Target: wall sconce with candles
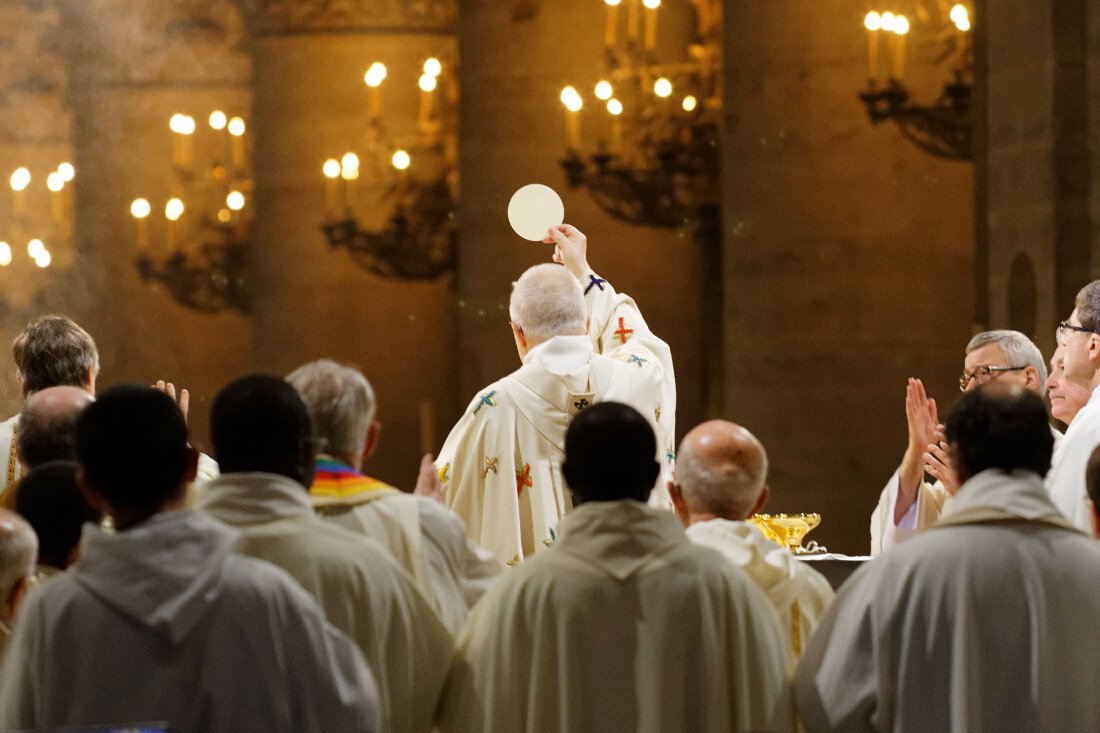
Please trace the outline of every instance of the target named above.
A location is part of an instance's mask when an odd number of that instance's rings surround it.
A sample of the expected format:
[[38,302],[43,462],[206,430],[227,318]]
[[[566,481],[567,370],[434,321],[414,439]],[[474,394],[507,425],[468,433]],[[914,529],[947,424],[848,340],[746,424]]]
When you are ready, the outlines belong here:
[[[70,250],[73,228],[72,183],[75,178],[75,168],[67,161],[59,164],[45,176],[45,185],[34,186],[35,182],[42,179],[25,166],[19,166],[10,175],[10,217],[4,231],[0,231],[0,268],[25,270],[25,264],[33,264],[37,270],[49,268],[54,262],[54,253],[59,249]],[[26,243],[26,260],[20,253],[22,243]]]
[[[889,12],[870,11],[864,18],[864,27],[868,34],[867,89],[859,95],[873,125],[892,120],[905,137],[922,150],[938,157],[957,160],[968,160],[973,158],[973,122],[972,118],[973,48],[970,13],[962,3],[952,6],[945,20],[935,8],[919,7],[922,24],[913,28],[907,16]],[[951,77],[938,98],[930,104],[915,104],[904,81],[907,50],[907,36],[919,29],[925,36],[920,40],[933,49],[935,62],[950,62]],[[887,57],[885,65],[879,56],[884,52]]]
[[[454,104],[457,91],[444,74],[443,62],[432,56],[424,62],[418,79],[419,111],[414,134],[400,137],[392,136],[382,120],[383,87],[390,73],[382,62],[374,62],[363,75],[368,94],[366,131],[362,148],[325,161],[321,169],[325,180],[326,214],[321,228],[331,248],[344,248],[361,267],[384,278],[406,280],[433,280],[454,269],[457,231],[455,217],[455,165]],[[388,214],[372,228],[359,219],[376,211],[375,207],[364,209],[363,201],[387,205]]]
[[720,82],[721,78],[720,3],[710,0],[693,0],[696,31],[683,60],[662,61],[657,58],[658,20],[662,0],[604,0],[606,16],[605,45],[602,76],[592,87],[594,116],[586,132],[596,135],[592,153],[582,154],[582,119],[586,104],[583,96],[574,85],[564,87],[560,97],[565,113],[567,151],[561,163],[570,187],[585,187],[600,207],[623,222],[661,228],[700,227],[714,229],[718,210]]
[[148,198],[135,198],[129,209],[134,221],[137,252],[134,264],[143,280],[160,283],[177,302],[195,311],[210,313],[231,309],[247,314],[250,301],[245,279],[247,251],[251,238],[252,218],[248,203],[252,185],[244,118],[215,110],[201,127],[191,115],[174,114],[168,123],[172,138],[172,175],[163,209],[156,210]]

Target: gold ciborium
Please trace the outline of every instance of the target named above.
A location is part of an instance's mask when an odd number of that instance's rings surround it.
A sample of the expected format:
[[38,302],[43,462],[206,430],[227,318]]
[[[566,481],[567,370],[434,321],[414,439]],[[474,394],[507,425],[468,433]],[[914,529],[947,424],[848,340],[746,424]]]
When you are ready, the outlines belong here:
[[794,554],[807,554],[814,550],[802,547],[802,541],[807,534],[820,524],[821,518],[819,514],[813,513],[808,514],[804,513],[798,515],[778,514],[774,515],[766,514],[758,514],[750,517],[747,521],[762,531],[768,539],[785,548]]

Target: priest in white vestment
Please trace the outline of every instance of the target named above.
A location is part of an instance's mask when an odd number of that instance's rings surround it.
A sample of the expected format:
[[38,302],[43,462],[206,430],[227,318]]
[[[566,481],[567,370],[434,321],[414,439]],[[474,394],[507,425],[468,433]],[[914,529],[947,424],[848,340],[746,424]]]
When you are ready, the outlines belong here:
[[37,538],[32,528],[22,517],[8,510],[0,509],[0,661],[3,657],[11,629],[22,602],[33,584],[38,547]]
[[1068,379],[1091,392],[1089,400],[1070,425],[1047,482],[1054,502],[1073,524],[1086,532],[1092,532],[1092,514],[1089,509],[1085,481],[1085,470],[1089,457],[1100,442],[1100,280],[1087,284],[1077,295],[1075,308],[1068,319],[1060,324],[1057,331],[1058,339],[1063,348],[1065,374]]
[[827,579],[816,570],[764,536],[761,531],[744,520],[762,510],[769,497],[767,478],[768,462],[764,447],[751,432],[731,422],[713,419],[695,428],[684,438],[679,447],[674,481],[669,483],[668,488],[676,513],[685,527],[688,538],[694,543],[715,549],[752,578],[771,602],[780,619],[780,627],[792,664],[797,660],[824,611],[835,595]]
[[330,622],[359,644],[380,687],[384,732],[421,733],[430,729],[455,642],[411,580],[382,547],[359,534],[325,522],[314,514],[308,491],[314,458],[309,411],[293,387],[274,377],[253,374],[230,383],[216,396],[211,413],[211,437],[224,473],[208,484],[196,507],[242,532],[237,551],[272,563],[286,570],[321,604]]
[[187,430],[174,402],[146,387],[120,387],[108,391],[79,418],[77,447],[82,466],[82,487],[91,502],[113,518],[117,532],[86,525],[79,562],[29,595],[20,613],[0,675],[0,730],[83,729],[163,720],[174,733],[228,733],[247,730],[291,733],[378,730],[379,710],[377,689],[363,656],[351,640],[328,623],[318,605],[285,572],[269,564],[232,553],[238,533],[205,516],[182,509],[186,481],[196,473],[197,454],[187,446]]
[[[905,406],[908,426],[909,443],[900,465],[881,493],[879,502],[870,520],[871,554],[877,555],[934,524],[949,505],[953,494],[958,490],[946,453],[935,400],[928,398],[921,379],[909,379],[907,387]],[[1047,380],[1047,370],[1040,350],[1022,333],[1009,330],[996,330],[976,334],[966,346],[963,375],[959,383],[964,392],[993,381],[1022,385],[1042,396]],[[1057,447],[1063,436],[1051,427]],[[926,470],[933,477],[932,483],[924,479]]]
[[1051,460],[1053,441],[1042,399],[1018,385],[991,385],[965,395],[947,419],[946,433],[962,486],[939,524],[866,564],[845,583],[805,652],[794,683],[797,706],[807,731],[891,731],[895,733],[1000,733],[1004,731],[1094,731],[1100,729],[1100,624],[1100,583],[1100,546],[1071,525],[1053,503],[1042,482]]
[[663,480],[650,498],[668,507],[664,485],[670,477],[674,459],[675,385],[670,349],[651,332],[633,300],[615,290],[588,266],[586,237],[570,225],[551,229],[547,242],[556,243],[555,259],[565,267],[546,264],[529,268],[514,285],[510,303],[511,326],[523,367],[480,391],[449,435],[436,462],[442,480],[446,504],[463,518],[472,539],[511,566],[554,543],[557,520],[571,509],[570,498],[560,471],[564,433],[571,418],[593,403],[612,400],[629,404],[644,415],[656,432]]
[[438,492],[439,481],[429,456],[425,457],[416,492],[408,494],[362,473],[363,464],[376,450],[381,426],[375,419],[375,397],[373,388],[359,370],[323,358],[298,368],[286,380],[301,394],[313,418],[316,437],[325,447],[318,456],[309,498],[321,518],[364,535],[384,546],[409,574],[449,631],[457,635],[471,608],[496,579],[504,566],[489,552],[476,546],[468,537],[462,520],[438,501],[427,496]]
[[704,733],[785,730],[790,718],[784,695],[787,662],[774,611],[750,578],[714,551],[690,543],[674,514],[644,504],[661,467],[651,458],[656,443],[649,423],[631,407],[605,402],[586,409],[573,421],[565,438],[565,475],[578,507],[561,520],[557,543],[502,578],[473,611],[462,634],[441,711],[442,729],[461,733],[575,731],[610,733]]
[[[87,332],[68,317],[49,314],[31,321],[13,341],[13,356],[23,398],[50,387],[69,386],[81,388],[94,396],[96,379],[99,372],[99,357],[95,342]],[[16,480],[24,472],[17,455],[17,442],[19,413],[0,423],[0,490]],[[5,507],[10,509],[14,502],[13,498],[6,497]]]

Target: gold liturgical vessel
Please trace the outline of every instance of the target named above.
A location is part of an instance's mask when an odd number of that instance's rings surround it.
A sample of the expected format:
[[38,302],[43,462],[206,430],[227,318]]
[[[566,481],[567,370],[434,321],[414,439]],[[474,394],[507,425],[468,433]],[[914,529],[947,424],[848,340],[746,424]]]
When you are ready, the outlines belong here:
[[810,547],[803,547],[802,542],[805,536],[820,524],[821,518],[817,513],[803,514],[798,515],[778,514],[774,515],[766,514],[758,514],[750,517],[747,521],[762,531],[768,539],[785,548],[794,554],[807,554],[823,551],[812,542]]

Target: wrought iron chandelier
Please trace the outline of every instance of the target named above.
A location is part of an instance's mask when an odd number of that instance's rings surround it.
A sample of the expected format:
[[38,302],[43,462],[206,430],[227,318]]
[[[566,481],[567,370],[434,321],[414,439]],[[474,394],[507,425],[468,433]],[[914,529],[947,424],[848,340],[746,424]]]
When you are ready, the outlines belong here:
[[153,216],[153,206],[147,198],[134,199],[129,210],[135,222],[135,236],[138,253],[134,264],[143,280],[160,284],[176,302],[194,311],[209,313],[231,310],[249,313],[250,299],[246,281],[247,251],[251,240],[252,216],[248,202],[253,187],[244,119],[215,109],[202,126],[191,115],[174,114],[168,123],[172,136],[172,174],[169,195],[163,206],[163,218]]
[[705,231],[717,226],[717,218],[720,163],[719,146],[719,120],[721,101],[720,3],[710,0],[693,0],[695,35],[679,59],[660,59],[656,42],[661,0],[604,0],[606,15],[605,50],[600,79],[592,87],[596,108],[585,132],[594,140],[589,153],[582,152],[582,115],[586,106],[585,97],[571,84],[560,93],[566,116],[567,152],[561,163],[570,187],[585,187],[599,206],[620,221],[657,228],[702,227]]
[[439,58],[431,57],[424,62],[419,79],[419,117],[414,131],[406,135],[392,135],[382,117],[382,91],[389,72],[384,63],[375,61],[363,76],[368,92],[368,119],[363,142],[358,152],[350,151],[325,161],[321,171],[326,179],[326,214],[321,229],[332,249],[346,249],[354,261],[367,271],[387,279],[432,281],[454,269],[457,234],[456,210],[455,102],[457,90]]
[[[914,29],[907,16],[890,12],[870,11],[863,21],[868,34],[868,87],[859,96],[865,105],[871,122],[875,125],[892,120],[906,139],[929,154],[946,159],[969,160],[973,158],[972,88],[973,84],[973,46],[969,10],[962,4],[955,4],[944,20],[935,7],[918,6],[919,28],[925,35],[917,41],[933,51],[934,62],[951,64],[951,76],[939,97],[929,104],[915,103],[904,81],[907,52],[907,38]],[[885,52],[887,63],[882,63],[880,57]]]

